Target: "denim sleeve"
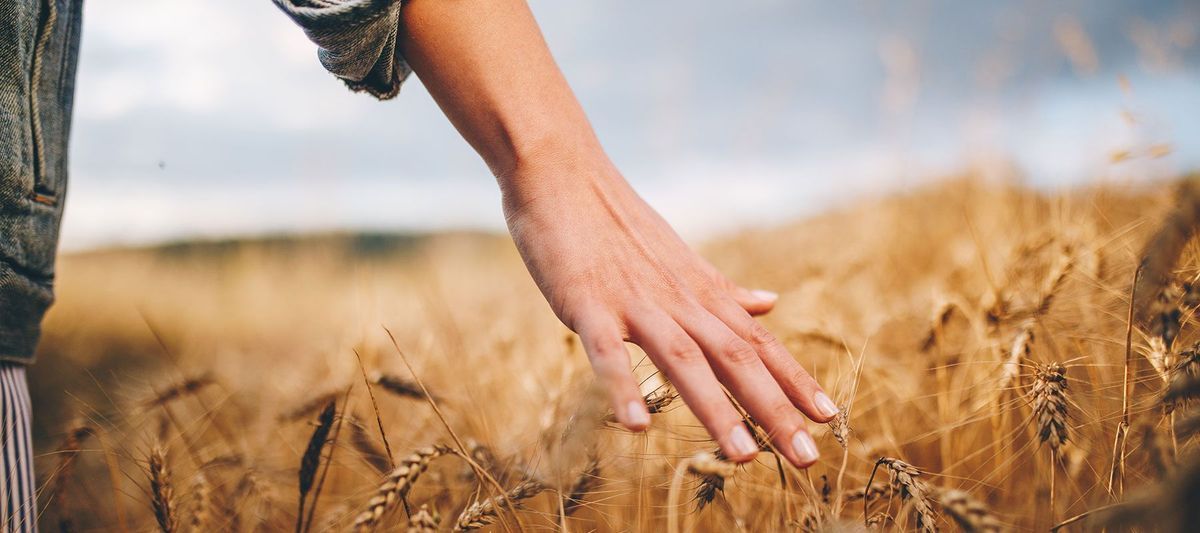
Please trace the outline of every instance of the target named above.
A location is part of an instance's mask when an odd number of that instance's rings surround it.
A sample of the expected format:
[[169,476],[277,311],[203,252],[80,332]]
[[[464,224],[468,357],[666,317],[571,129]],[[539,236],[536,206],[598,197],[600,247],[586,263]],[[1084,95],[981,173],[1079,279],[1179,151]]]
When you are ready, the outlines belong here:
[[302,28],[310,39],[319,47],[318,58],[326,69],[341,79],[354,91],[364,91],[380,99],[390,99],[398,93],[400,86],[411,71],[398,50],[397,41],[401,0],[273,0],[277,6]]

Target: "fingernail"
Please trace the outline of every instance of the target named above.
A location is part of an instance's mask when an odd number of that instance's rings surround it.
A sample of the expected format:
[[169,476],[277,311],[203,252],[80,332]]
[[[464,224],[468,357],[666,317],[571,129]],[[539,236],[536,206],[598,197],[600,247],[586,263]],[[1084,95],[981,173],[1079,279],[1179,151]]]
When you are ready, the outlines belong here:
[[738,454],[740,456],[757,454],[759,450],[758,446],[754,438],[750,434],[744,425],[738,424],[730,431],[729,438],[729,442]]
[[642,428],[647,427],[650,422],[650,416],[643,401],[632,401],[627,405],[626,414],[626,418],[627,422],[630,426]]
[[772,302],[778,299],[779,295],[774,292],[762,289],[750,291],[758,299]]
[[823,392],[818,391],[814,396],[814,404],[818,412],[825,417],[831,417],[835,416],[839,413],[839,409],[835,403]]
[[793,448],[801,463],[806,465],[815,462],[820,456],[814,441],[806,431],[800,430],[795,433],[792,439]]

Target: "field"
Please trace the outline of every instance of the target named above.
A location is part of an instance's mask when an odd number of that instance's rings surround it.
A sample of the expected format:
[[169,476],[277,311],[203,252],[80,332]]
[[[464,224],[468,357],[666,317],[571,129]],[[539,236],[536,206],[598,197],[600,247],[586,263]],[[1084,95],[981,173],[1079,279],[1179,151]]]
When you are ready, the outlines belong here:
[[[97,251],[62,258],[58,301],[48,320],[39,362],[32,370],[43,529],[53,530],[320,531],[373,527],[386,531],[489,527],[501,531],[747,531],[888,529],[1043,530],[1076,517],[1063,530],[1090,530],[1104,523],[1153,519],[1162,530],[1181,529],[1197,512],[1196,420],[1183,402],[1164,403],[1164,390],[1182,398],[1195,391],[1197,329],[1191,283],[1200,277],[1200,249],[1189,243],[1179,256],[1170,223],[1180,222],[1174,184],[1106,184],[1051,195],[1012,184],[964,177],[895,196],[875,198],[784,227],[750,231],[709,243],[702,252],[736,281],[780,292],[780,304],[764,322],[829,390],[848,416],[813,430],[823,459],[805,472],[782,466],[767,449],[755,462],[735,469],[706,454],[716,449],[685,407],[634,347],[648,400],[658,410],[646,435],[630,435],[610,422],[582,351],[541,299],[507,237],[467,233],[429,236],[339,235]],[[1127,331],[1134,272],[1149,251],[1133,309],[1140,325]]]

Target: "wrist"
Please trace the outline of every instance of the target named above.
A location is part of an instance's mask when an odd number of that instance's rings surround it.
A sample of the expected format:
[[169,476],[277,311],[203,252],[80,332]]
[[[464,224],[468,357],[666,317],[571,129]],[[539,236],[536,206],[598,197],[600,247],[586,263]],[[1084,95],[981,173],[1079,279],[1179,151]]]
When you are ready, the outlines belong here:
[[564,203],[628,186],[597,142],[575,141],[564,141],[561,136],[542,143],[528,145],[517,153],[509,167],[502,171],[495,172],[501,190],[505,212],[511,215],[541,201]]

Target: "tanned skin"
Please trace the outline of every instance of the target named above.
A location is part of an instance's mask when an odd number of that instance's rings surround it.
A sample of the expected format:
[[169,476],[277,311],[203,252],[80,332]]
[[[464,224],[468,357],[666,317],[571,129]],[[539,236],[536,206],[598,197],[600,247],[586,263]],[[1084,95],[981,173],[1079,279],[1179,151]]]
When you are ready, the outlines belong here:
[[625,342],[637,343],[668,378],[729,459],[742,462],[752,459],[759,449],[723,390],[723,386],[769,434],[773,444],[792,464],[803,468],[817,461],[818,451],[806,429],[806,419],[825,423],[837,414],[837,407],[783,345],[752,317],[772,310],[776,295],[738,287],[688,247],[664,219],[640,198],[605,154],[584,112],[555,63],[525,0],[405,0],[401,13],[401,46],[404,56],[454,126],[487,163],[499,182],[508,228],[534,280],[561,321],[579,335],[594,370],[610,396],[618,421],[632,431],[643,431],[651,421],[634,376]]

